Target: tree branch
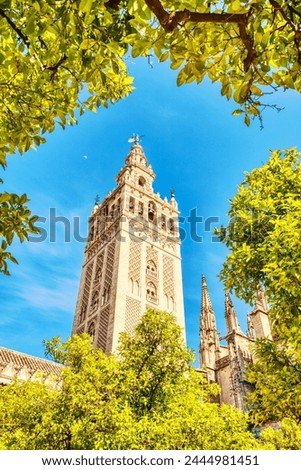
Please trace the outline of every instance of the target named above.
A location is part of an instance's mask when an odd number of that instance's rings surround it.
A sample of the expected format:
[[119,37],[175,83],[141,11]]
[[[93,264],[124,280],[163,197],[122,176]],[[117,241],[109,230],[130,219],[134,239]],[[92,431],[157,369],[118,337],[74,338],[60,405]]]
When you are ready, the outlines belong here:
[[179,23],[191,21],[191,22],[214,23],[219,23],[223,24],[226,23],[247,24],[247,14],[217,13],[206,13],[192,12],[186,9],[182,11],[176,11],[170,12],[166,11],[159,0],[145,0],[145,3],[154,14],[157,18],[161,26],[167,33],[172,31],[178,27]]
[[294,7],[295,6],[289,5],[287,5],[288,9],[293,13],[297,15],[297,16],[301,18],[301,13],[297,11]]
[[[277,1],[273,0],[269,0],[272,6],[274,7],[275,11],[279,11],[284,20],[286,21],[288,25],[290,25],[292,29],[295,33],[295,43],[297,51],[299,65],[301,62],[301,56],[300,43],[301,33],[297,26],[291,18],[286,14],[281,5],[279,5]],[[292,13],[292,11],[300,17],[301,17],[301,16],[294,8],[289,5],[288,6],[289,9]]]
[[294,23],[286,14],[281,5],[275,0],[269,0],[275,11],[279,11],[284,20],[291,26],[294,31],[297,31],[296,25]]
[[240,35],[240,37],[247,51],[247,55],[245,59],[244,60],[244,69],[246,73],[249,69],[253,61],[256,56],[256,52],[254,48],[254,44],[253,41],[248,34],[246,29],[246,25],[244,23],[240,23],[238,24]]
[[61,64],[65,61],[66,61],[67,57],[64,53],[61,58],[57,63],[52,65],[46,66],[43,67],[43,70],[49,70],[53,72],[54,73],[56,73]]
[[0,9],[0,17],[4,18],[11,27],[17,34],[27,47],[31,46],[27,36],[24,35],[20,28],[18,28],[12,20],[8,17],[3,9]]
[[105,2],[105,6],[109,8],[111,8],[115,10],[118,10],[120,2],[122,1],[120,0],[109,0]]
[[248,14],[217,13],[205,13],[191,12],[186,9],[182,11],[171,12],[167,12],[163,7],[160,0],[145,0],[145,2],[152,12],[154,13],[165,32],[171,32],[178,27],[179,23],[188,22],[188,21],[202,23],[218,23],[222,24],[229,23],[234,23],[238,25],[239,29],[240,37],[247,51],[247,55],[244,61],[244,67],[245,71],[248,71],[256,55],[253,45],[253,41],[248,34],[246,27],[248,19]]

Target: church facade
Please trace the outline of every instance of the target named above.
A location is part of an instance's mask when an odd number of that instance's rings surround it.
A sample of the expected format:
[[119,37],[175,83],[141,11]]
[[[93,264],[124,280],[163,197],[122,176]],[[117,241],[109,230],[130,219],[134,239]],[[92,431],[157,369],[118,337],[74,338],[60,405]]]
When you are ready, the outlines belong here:
[[[130,150],[116,178],[116,186],[101,203],[97,200],[90,216],[88,239],[86,246],[72,334],[90,333],[94,344],[108,354],[117,350],[119,335],[124,331],[131,334],[148,307],[173,313],[178,324],[182,329],[185,339],[185,327],[179,231],[178,222],[179,210],[172,190],[169,200],[154,192],[153,185],[155,174],[145,155],[137,135]],[[221,390],[219,401],[244,409],[244,398],[248,386],[244,378],[247,363],[254,360],[251,347],[256,338],[272,337],[268,316],[268,306],[263,292],[258,292],[254,309],[248,316],[248,334],[242,332],[230,297],[227,292],[225,304],[226,335],[221,339],[216,328],[215,315],[210,298],[206,280],[203,275],[200,323],[200,366],[210,382],[219,383]],[[21,380],[37,380],[43,372],[43,381],[52,375],[60,376],[60,366],[49,361],[0,347],[0,384],[9,383],[15,376]]]

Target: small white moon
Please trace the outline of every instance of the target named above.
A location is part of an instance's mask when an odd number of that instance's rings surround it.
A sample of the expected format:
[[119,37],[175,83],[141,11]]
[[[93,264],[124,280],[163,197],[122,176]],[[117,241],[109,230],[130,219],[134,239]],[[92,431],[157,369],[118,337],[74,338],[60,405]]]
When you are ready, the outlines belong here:
[[86,155],[83,156],[84,159],[88,159],[88,156]]

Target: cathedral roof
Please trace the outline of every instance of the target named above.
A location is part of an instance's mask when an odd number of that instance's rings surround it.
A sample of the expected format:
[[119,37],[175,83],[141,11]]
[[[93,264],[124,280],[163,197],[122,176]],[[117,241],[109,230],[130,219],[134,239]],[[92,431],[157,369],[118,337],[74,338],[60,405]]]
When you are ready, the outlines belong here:
[[12,350],[0,347],[0,378],[3,373],[8,374],[4,371],[8,368],[20,371],[25,370],[32,374],[38,371],[40,371],[47,375],[47,376],[52,375],[59,377],[61,376],[61,371],[62,365],[48,360],[29,355]]

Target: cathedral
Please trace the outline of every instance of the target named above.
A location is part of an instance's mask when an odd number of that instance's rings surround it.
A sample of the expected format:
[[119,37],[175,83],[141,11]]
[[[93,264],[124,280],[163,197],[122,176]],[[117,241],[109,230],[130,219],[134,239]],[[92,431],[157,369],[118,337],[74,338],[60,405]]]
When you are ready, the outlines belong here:
[[[200,317],[200,364],[205,369],[207,378],[210,383],[218,383],[220,387],[220,392],[219,401],[236,407],[245,410],[245,396],[248,390],[248,384],[245,379],[246,365],[255,359],[252,350],[252,343],[257,339],[267,337],[272,339],[271,330],[268,315],[268,305],[265,297],[263,291],[258,291],[252,312],[248,314],[248,331],[246,335],[240,328],[230,295],[226,291],[225,298],[225,318],[227,334],[221,338],[217,331],[214,311],[211,302],[205,277],[204,275],[202,278],[202,297]],[[225,344],[221,344],[223,340]]]
[[[173,191],[169,199],[154,192],[153,185],[155,174],[145,155],[138,136],[134,136],[132,146],[116,178],[116,186],[100,204],[97,199],[89,219],[89,229],[73,326],[71,334],[89,333],[93,339],[93,344],[109,354],[116,350],[120,333],[124,331],[131,333],[148,307],[171,312],[182,329],[185,340],[185,326],[179,230],[178,223],[179,212]],[[268,305],[263,292],[258,291],[253,311],[248,316],[248,334],[242,332],[230,297],[227,292],[225,303],[226,335],[221,338],[217,332],[215,318],[205,277],[203,275],[200,320],[200,367],[210,383],[218,383],[221,389],[219,401],[244,409],[244,398],[248,385],[244,378],[247,363],[254,360],[251,347],[256,338],[272,337],[268,316]],[[21,380],[48,380],[53,374],[59,377],[61,366],[56,363],[0,347],[0,385],[8,383],[15,377]]]

